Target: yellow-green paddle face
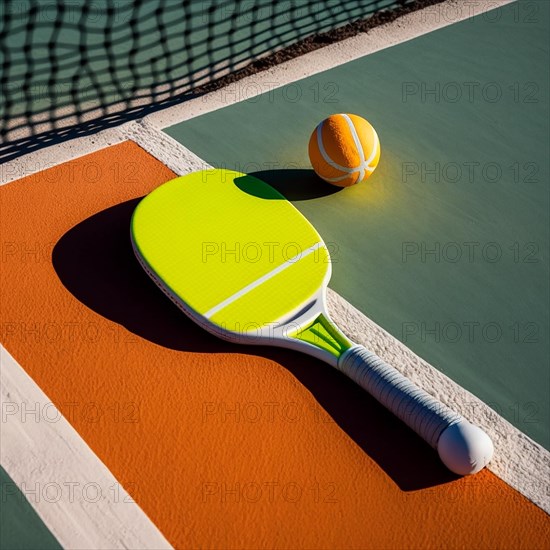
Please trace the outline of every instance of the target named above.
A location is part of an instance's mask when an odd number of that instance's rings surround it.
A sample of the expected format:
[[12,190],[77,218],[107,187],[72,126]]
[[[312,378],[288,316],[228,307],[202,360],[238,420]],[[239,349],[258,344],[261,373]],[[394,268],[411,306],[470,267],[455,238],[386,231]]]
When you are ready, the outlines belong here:
[[256,178],[237,172],[219,169],[196,172],[167,182],[146,196],[135,209],[131,224],[131,236],[136,253],[145,268],[167,294],[197,320],[201,319],[225,332],[242,334],[270,324],[285,322],[307,304],[327,283],[330,276],[330,258],[326,247],[318,233],[293,205],[269,185]]

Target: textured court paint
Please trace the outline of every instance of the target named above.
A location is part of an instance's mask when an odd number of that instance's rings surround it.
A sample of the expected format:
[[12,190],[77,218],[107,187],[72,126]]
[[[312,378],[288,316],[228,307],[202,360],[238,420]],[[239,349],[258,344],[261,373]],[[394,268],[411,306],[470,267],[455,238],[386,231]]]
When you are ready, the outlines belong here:
[[[0,516],[0,550],[34,550],[39,548],[43,550],[56,550],[62,548],[34,510],[32,506],[21,491],[19,486],[14,483],[2,467],[0,467],[0,493],[1,497]],[[34,490],[34,487],[26,487],[25,490]]]
[[[295,203],[327,241],[338,246],[331,287],[429,362],[494,407],[497,412],[548,449],[550,445],[549,388],[548,245],[548,83],[548,2],[513,4],[376,53],[255,98],[179,124],[165,130],[211,164],[249,172],[289,168],[309,168],[307,145],[310,134],[320,120],[334,112],[354,112],[367,118],[378,131],[382,152],[380,164],[368,182],[332,195]],[[428,92],[438,85],[442,95],[437,103]],[[404,100],[404,85],[419,90]],[[457,82],[463,99],[453,101]],[[439,245],[439,260],[428,253]],[[474,86],[474,100],[469,101],[468,86]],[[439,166],[439,182],[429,171]],[[501,259],[493,262],[495,250],[501,250]],[[243,121],[258,121],[244,130]],[[495,181],[495,170],[501,170],[502,176]],[[502,96],[495,102],[492,91]],[[458,168],[462,176],[454,183]],[[463,256],[455,262],[457,249]]]
[[[182,318],[181,347],[189,351],[177,351],[137,336],[84,306],[62,285],[50,261],[50,248],[74,225],[105,208],[145,194],[174,175],[133,144],[124,143],[0,188],[3,242],[14,243],[3,261],[1,293],[4,344],[59,408],[174,546],[181,548],[370,548],[423,547],[528,548],[543,547],[550,534],[547,515],[486,470],[471,478],[406,492],[321,409],[313,396],[287,369],[293,360],[321,380],[331,372],[330,393],[343,383],[338,373],[312,359],[280,349],[280,362],[265,358],[269,351],[255,355],[209,337]],[[91,403],[104,413],[94,421],[84,408]],[[369,423],[393,421],[380,410],[381,417],[369,419]],[[256,405],[263,414],[256,420],[247,405]],[[356,391],[352,382],[348,382],[345,395]],[[148,181],[136,177],[135,165]],[[156,318],[144,322],[166,323],[166,319]],[[124,407],[133,403],[132,416]],[[121,416],[113,416],[118,404]],[[136,303],[136,314],[144,314]]]

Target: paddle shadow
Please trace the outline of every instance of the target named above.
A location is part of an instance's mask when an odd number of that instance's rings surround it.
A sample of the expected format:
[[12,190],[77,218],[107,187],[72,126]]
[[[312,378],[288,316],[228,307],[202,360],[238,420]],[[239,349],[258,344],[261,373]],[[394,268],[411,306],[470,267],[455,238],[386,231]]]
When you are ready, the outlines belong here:
[[167,348],[188,352],[231,353],[244,353],[266,357],[282,365],[304,385],[334,420],[394,481],[404,491],[417,490],[453,481],[458,478],[442,465],[435,451],[373,398],[340,372],[308,356],[282,348],[236,345],[218,339],[196,325],[160,292],[138,263],[132,251],[129,233],[131,215],[140,199],[134,199],[104,210],[81,222],[62,236],[53,249],[53,265],[64,286],[80,301],[95,312],[120,325],[140,337]]

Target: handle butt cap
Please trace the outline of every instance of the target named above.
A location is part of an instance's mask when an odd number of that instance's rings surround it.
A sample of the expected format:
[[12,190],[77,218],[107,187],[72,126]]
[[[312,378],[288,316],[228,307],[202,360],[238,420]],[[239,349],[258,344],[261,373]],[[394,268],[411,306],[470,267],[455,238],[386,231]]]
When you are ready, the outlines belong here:
[[477,473],[489,463],[493,455],[494,449],[492,441],[486,433],[480,428],[463,419],[459,422],[451,425],[442,432],[437,444],[437,450],[441,460],[452,472],[463,476]]

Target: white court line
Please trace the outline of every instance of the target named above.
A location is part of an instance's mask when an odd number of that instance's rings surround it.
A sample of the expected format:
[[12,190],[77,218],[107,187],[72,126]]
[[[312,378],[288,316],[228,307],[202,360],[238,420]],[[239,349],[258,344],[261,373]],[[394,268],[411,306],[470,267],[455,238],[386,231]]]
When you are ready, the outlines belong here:
[[0,343],[0,396],[2,415],[0,427],[0,462],[11,479],[27,498],[44,523],[64,548],[84,550],[147,549],[157,550],[172,548],[162,534],[75,430],[4,347]]

